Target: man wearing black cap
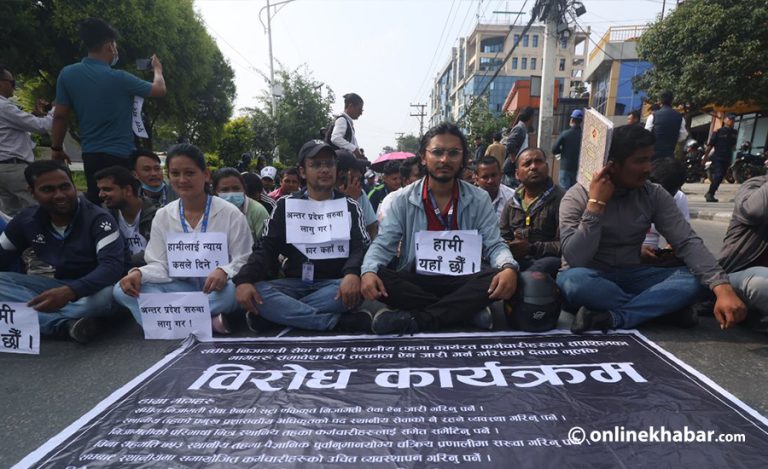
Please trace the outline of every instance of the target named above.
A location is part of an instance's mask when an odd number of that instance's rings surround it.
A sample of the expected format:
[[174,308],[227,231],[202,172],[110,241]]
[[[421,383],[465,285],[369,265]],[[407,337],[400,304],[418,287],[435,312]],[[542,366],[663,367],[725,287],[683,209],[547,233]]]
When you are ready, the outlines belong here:
[[349,150],[340,149],[336,150],[337,164],[337,169],[336,188],[351,198],[357,201],[362,211],[364,224],[371,238],[375,238],[378,230],[377,216],[366,193],[363,191],[361,186],[363,175],[368,165],[367,161],[361,160],[355,157]]
[[561,133],[556,142],[552,148],[553,155],[560,155],[559,185],[565,192],[576,183],[580,153],[582,134],[582,125],[584,114],[582,110],[577,109],[572,112],[570,119],[570,128]]
[[[237,285],[236,296],[238,303],[245,309],[248,326],[255,332],[259,331],[260,316],[272,322],[308,330],[329,330],[335,328],[342,315],[351,316],[350,311],[360,303],[360,267],[370,239],[363,224],[361,210],[356,201],[336,190],[337,159],[333,148],[322,140],[311,140],[300,149],[298,162],[300,174],[307,182],[307,188],[279,200],[264,232],[260,245],[253,253],[233,281]],[[333,242],[327,242],[320,236],[337,223],[344,225],[343,218],[347,219],[349,232],[344,239],[331,238]],[[268,274],[280,268],[278,258],[281,254],[288,259],[282,268],[286,278],[268,280]],[[328,209],[337,198],[345,200],[343,210]],[[300,231],[304,234],[301,242],[287,242]],[[289,230],[288,225],[297,226],[297,219],[302,227],[294,232]],[[370,330],[370,317],[363,313],[355,313],[367,317],[367,326]],[[331,221],[322,224],[318,219]]]
[[[735,149],[737,143],[738,131],[733,128],[735,123],[735,115],[730,113],[725,116],[723,126],[712,134],[704,154],[708,156],[713,147],[714,153],[711,158],[711,177],[710,186],[705,198],[707,202],[719,202],[714,196],[723,179],[732,160],[732,154]],[[710,157],[706,156],[705,161]]]

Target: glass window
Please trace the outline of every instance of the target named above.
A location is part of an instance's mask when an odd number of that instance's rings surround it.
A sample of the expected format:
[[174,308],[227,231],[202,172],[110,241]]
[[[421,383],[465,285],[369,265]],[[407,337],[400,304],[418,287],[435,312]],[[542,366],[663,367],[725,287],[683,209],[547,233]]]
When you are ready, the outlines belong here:
[[528,47],[529,43],[529,35],[527,34],[523,36],[523,47]]
[[768,143],[768,117],[762,117],[757,120],[755,128],[754,135],[752,143],[753,152],[758,153],[756,152],[765,150]]
[[519,34],[515,34],[514,37],[514,42],[512,43],[517,43],[519,41],[520,37],[520,35]]
[[493,37],[484,39],[481,42],[481,53],[495,53],[502,52],[505,38],[502,36],[497,37]]
[[486,57],[480,57],[480,71],[484,71],[495,70],[501,66],[503,60],[499,59]]
[[536,68],[537,60],[538,59],[534,57],[530,59],[530,68],[531,70],[535,70]]
[[566,62],[565,58],[561,58],[559,61],[559,71],[565,71],[565,66]]
[[568,47],[568,37],[562,36],[560,39],[560,48],[565,49]]
[[533,35],[532,38],[532,47],[537,48],[538,46],[538,42],[539,36],[537,35]]
[[527,58],[523,57],[521,60],[521,69],[525,70],[526,68],[527,70]]
[[518,59],[517,57],[513,57],[511,63],[511,69],[516,70],[518,67]]

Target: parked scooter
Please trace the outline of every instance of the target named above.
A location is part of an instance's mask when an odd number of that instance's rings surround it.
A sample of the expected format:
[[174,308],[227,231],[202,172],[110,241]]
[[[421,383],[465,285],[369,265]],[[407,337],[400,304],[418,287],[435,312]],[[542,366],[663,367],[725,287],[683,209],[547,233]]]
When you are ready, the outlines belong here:
[[703,155],[703,148],[701,148],[696,140],[692,139],[686,142],[686,152],[685,156],[686,172],[686,183],[701,183],[705,175],[705,169],[702,163]]
[[768,169],[765,164],[764,158],[760,155],[751,154],[751,143],[747,141],[742,144],[730,169],[736,182],[741,183],[755,176],[765,175]]

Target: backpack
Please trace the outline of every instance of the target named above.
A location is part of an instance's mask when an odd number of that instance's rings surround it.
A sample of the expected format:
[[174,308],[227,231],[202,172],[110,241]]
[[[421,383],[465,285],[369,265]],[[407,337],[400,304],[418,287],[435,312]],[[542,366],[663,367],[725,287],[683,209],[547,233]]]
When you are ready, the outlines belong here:
[[[324,138],[325,142],[332,146],[336,151],[339,147],[332,143],[331,138],[336,121],[340,118],[347,119],[342,115],[334,115],[325,130]],[[347,127],[346,131],[344,135],[344,140],[351,142],[352,137],[353,133],[353,128],[350,122],[347,120]]]

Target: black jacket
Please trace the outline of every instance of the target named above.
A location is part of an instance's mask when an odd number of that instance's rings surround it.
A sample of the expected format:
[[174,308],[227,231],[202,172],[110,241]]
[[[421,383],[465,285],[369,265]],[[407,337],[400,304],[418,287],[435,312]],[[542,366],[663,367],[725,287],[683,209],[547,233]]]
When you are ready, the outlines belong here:
[[[531,223],[528,229],[527,238],[530,244],[530,257],[536,259],[547,256],[561,256],[561,248],[559,228],[559,207],[564,194],[563,190],[558,186],[554,186],[550,179],[549,183],[552,190],[530,212]],[[500,230],[502,238],[508,241],[515,240],[514,232],[518,229],[526,229],[526,213],[522,208],[520,200],[516,197],[508,201],[503,210],[500,220]]]
[[[309,259],[291,244],[286,243],[286,199],[291,198],[309,199],[306,191],[300,191],[279,200],[264,232],[258,248],[252,253],[247,262],[232,280],[237,285],[267,280],[270,272],[276,272],[279,267],[279,255],[283,255],[288,259],[282,268],[286,278],[302,278],[302,265]],[[364,224],[361,209],[355,200],[334,189],[333,199],[346,198],[348,210],[351,216],[351,228],[348,258],[313,260],[315,280],[338,279],[348,274],[360,275],[360,268],[370,240]]]

